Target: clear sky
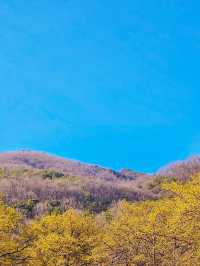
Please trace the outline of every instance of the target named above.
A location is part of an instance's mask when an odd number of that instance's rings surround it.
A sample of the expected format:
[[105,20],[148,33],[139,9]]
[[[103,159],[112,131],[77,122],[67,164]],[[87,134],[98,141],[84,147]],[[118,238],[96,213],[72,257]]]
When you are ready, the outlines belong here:
[[8,0],[0,0],[0,151],[7,151],[21,149],[33,149],[47,152],[119,169],[126,167],[142,171],[152,172],[171,161],[185,158],[193,154],[200,153],[200,112],[199,108],[200,90],[200,2],[196,0],[122,0]]

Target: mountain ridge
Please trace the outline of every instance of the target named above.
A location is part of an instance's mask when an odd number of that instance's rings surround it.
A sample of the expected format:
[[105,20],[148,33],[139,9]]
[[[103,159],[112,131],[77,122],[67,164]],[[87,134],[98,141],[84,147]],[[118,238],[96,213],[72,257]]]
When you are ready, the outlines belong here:
[[61,171],[68,175],[83,177],[99,177],[107,180],[124,179],[128,179],[137,181],[141,179],[141,180],[145,180],[154,176],[167,176],[171,177],[173,176],[179,179],[184,180],[199,172],[200,172],[200,155],[191,156],[187,159],[183,160],[175,161],[164,166],[154,173],[150,174],[151,173],[139,172],[131,169],[125,168],[120,169],[122,170],[115,170],[111,168],[102,166],[98,164],[92,163],[86,163],[78,160],[67,158],[60,156],[41,151],[27,150],[22,150],[18,151],[0,152],[0,167],[6,166],[7,167],[17,167],[15,166],[29,167],[39,169],[53,169]]
[[100,177],[104,179],[110,180],[117,179],[135,179],[140,176],[148,175],[149,174],[141,173],[137,172],[130,169],[125,168],[119,171],[114,170],[110,168],[101,166],[101,165],[89,163],[85,163],[77,160],[65,158],[60,156],[50,154],[45,152],[29,151],[15,151],[11,152],[4,152],[0,153],[0,166],[8,166],[12,167],[17,166],[30,167],[40,169],[47,169],[52,168],[63,171],[66,174],[70,175],[83,177],[90,176],[94,176]]

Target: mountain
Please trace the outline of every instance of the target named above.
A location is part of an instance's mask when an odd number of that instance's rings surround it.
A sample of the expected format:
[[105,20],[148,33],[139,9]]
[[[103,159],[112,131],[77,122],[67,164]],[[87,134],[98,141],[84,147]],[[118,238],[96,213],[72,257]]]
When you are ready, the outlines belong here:
[[133,180],[141,176],[147,176],[146,174],[140,173],[125,169],[119,172],[111,169],[102,167],[94,164],[90,164],[82,163],[78,161],[50,155],[46,153],[37,152],[31,151],[22,151],[18,152],[0,153],[0,165],[1,167],[5,166],[10,167],[18,167],[20,166],[25,168],[42,169],[52,169],[60,171],[67,175],[71,176],[88,177],[97,177],[108,180],[123,179],[128,179]]
[[135,201],[156,198],[155,194],[141,185],[145,183],[145,180],[151,180],[152,176],[125,169],[121,171],[117,171],[92,164],[81,163],[81,162],[50,155],[45,153],[30,151],[22,151],[18,152],[0,153],[0,191],[4,196],[7,203],[20,209],[26,212],[32,210],[31,215],[37,216],[50,211],[53,208],[58,208],[61,212],[71,207],[82,210],[85,209],[95,212],[100,212],[105,210],[110,206],[122,200]]
[[82,210],[87,210],[98,213],[105,210],[123,200],[134,202],[149,199],[156,199],[163,196],[162,183],[166,178],[169,180],[177,179],[183,181],[187,180],[193,175],[200,172],[200,157],[194,157],[184,161],[176,162],[163,168],[156,173],[151,175],[134,171],[130,169],[124,169],[117,171],[92,164],[88,164],[77,161],[50,155],[45,153],[30,151],[22,151],[18,152],[0,153],[0,192],[4,195],[6,203],[19,209],[27,216],[40,216],[53,210],[58,210],[61,212],[71,208]]
[[186,160],[182,161],[178,161],[170,164],[160,169],[157,173],[157,174],[162,176],[173,177],[179,180],[183,180],[183,181],[187,180],[193,176],[198,173],[200,173],[200,156],[193,156]]

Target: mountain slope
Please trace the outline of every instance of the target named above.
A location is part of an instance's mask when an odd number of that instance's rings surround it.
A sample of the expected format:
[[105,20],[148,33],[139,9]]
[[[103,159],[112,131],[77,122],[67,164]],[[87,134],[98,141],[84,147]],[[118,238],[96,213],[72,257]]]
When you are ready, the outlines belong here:
[[28,151],[22,151],[18,152],[0,153],[0,166],[17,167],[15,166],[28,167],[38,169],[50,169],[48,168],[56,169],[63,172],[68,175],[72,176],[87,177],[97,177],[102,178],[107,180],[124,179],[135,179],[141,175],[143,176],[146,174],[142,174],[129,170],[123,170],[120,172],[115,171],[111,169],[105,168],[97,165],[91,164],[82,163],[78,161],[72,160],[50,155],[45,153],[36,152]]
[[183,161],[178,161],[170,164],[160,169],[157,174],[160,175],[169,177],[173,177],[179,180],[187,180],[197,173],[200,173],[200,156],[195,156]]
[[186,180],[196,173],[200,172],[200,157],[195,157],[185,161],[175,163],[163,168],[157,173],[153,175],[135,172],[129,169],[124,169],[118,172],[113,170],[96,165],[82,163],[78,161],[66,159],[43,153],[28,151],[0,153],[0,191],[4,196],[7,203],[18,208],[28,216],[39,216],[45,213],[49,213],[53,210],[64,211],[69,208],[73,208],[95,212],[105,211],[111,206],[122,200],[127,200],[132,202],[150,199],[156,199],[163,196],[162,185],[164,178],[173,179]]
[[59,211],[63,211],[69,208],[74,208],[84,210],[89,210],[95,212],[101,212],[117,202],[125,199],[129,201],[137,201],[152,198],[156,198],[154,194],[139,185],[140,181],[146,179],[148,181],[151,176],[144,174],[137,173],[133,171],[125,169],[119,172],[99,166],[90,164],[86,164],[76,161],[53,156],[45,153],[32,152],[28,151],[22,151],[20,152],[0,153],[0,192],[4,194],[7,203],[16,206],[24,211],[29,213],[31,208],[31,215],[35,216],[47,213],[53,209],[59,209]]

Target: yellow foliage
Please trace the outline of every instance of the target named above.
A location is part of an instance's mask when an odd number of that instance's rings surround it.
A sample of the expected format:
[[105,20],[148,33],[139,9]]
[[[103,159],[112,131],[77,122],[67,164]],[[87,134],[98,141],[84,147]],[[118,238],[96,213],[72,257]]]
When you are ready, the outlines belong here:
[[34,222],[31,226],[31,228],[36,237],[32,249],[30,250],[31,254],[32,260],[29,265],[36,265],[36,260],[38,266],[41,265],[92,265],[95,259],[93,255],[93,251],[100,242],[100,228],[97,224],[94,217],[90,215],[81,214],[74,210],[70,210],[62,215],[57,215],[55,214],[45,217],[38,221]]
[[30,245],[31,239],[25,233],[25,227],[22,222],[22,218],[20,214],[15,210],[5,205],[1,199],[0,202],[0,265],[16,265],[18,264],[23,265],[27,262],[27,258],[24,252],[26,248]]
[[98,218],[88,213],[82,213],[72,209],[62,214],[51,214],[30,222],[26,224],[22,219],[21,215],[15,210],[5,205],[1,199],[0,204],[0,265],[55,266],[157,266],[196,266],[200,265],[200,176],[195,176],[192,180],[186,183],[182,183],[174,182],[163,184],[163,188],[168,192],[168,197],[159,200],[134,203],[129,203],[125,201],[118,205],[115,210],[110,210],[105,213],[105,218]]

